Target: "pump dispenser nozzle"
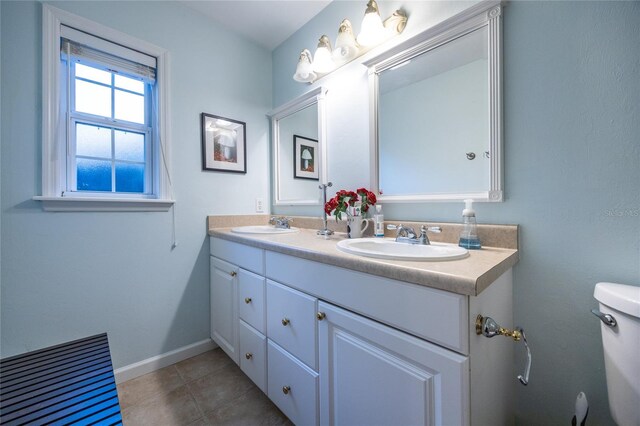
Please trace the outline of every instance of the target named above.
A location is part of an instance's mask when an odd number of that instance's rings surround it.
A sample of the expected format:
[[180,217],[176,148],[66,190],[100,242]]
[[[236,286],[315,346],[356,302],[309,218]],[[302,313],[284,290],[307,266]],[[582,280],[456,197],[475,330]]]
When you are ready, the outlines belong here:
[[475,216],[475,212],[473,209],[473,200],[471,199],[467,199],[463,201],[465,202],[465,208],[463,211],[463,216]]

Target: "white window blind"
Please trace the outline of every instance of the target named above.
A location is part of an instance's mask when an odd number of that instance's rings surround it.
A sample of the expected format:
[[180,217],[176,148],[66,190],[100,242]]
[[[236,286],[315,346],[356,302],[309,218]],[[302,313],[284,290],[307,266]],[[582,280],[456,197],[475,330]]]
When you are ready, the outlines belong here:
[[73,61],[103,68],[109,71],[124,74],[147,82],[154,83],[156,78],[156,58],[123,46],[105,40],[61,24],[61,55],[63,59],[69,58]]

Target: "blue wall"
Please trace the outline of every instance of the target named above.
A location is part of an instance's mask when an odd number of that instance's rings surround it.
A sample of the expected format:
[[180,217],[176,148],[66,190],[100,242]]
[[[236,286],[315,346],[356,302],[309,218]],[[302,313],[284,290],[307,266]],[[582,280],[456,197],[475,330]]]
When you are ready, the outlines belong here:
[[[209,214],[252,213],[255,197],[268,197],[268,127],[263,114],[311,88],[291,80],[300,49],[314,47],[318,37],[325,32],[333,38],[341,18],[350,17],[357,29],[364,9],[361,2],[336,1],[270,55],[267,51],[230,34],[184,6],[166,2],[85,2],[54,3],[58,6],[166,48],[172,53],[173,169],[177,200],[176,221],[179,246],[171,252],[171,213],[44,213],[31,196],[40,194],[41,36],[41,6],[37,2],[0,2],[2,110],[1,135],[1,353],[2,357],[102,331],[109,331],[116,368],[208,337],[208,248],[204,218]],[[590,402],[589,424],[610,424],[598,322],[588,311],[596,305],[592,297],[595,282],[607,280],[640,285],[640,49],[640,2],[512,2],[504,9],[506,202],[476,205],[480,222],[521,224],[521,260],[515,268],[515,323],[526,328],[535,358],[529,387],[518,387],[518,423],[523,424],[568,424],[577,392],[585,390]],[[339,187],[368,186],[368,99],[365,68],[356,61],[317,83],[328,86],[329,177]],[[248,122],[248,175],[200,172],[199,113],[204,111]],[[410,17],[405,38],[469,6],[465,2],[406,2]],[[384,206],[387,218],[457,221],[463,205],[447,203]],[[403,3],[380,2],[384,16]],[[220,45],[229,61],[219,61]],[[240,184],[247,194],[237,195]],[[308,211],[319,215],[319,207]]]
[[[41,4],[37,2],[13,2],[1,1],[2,155],[2,224],[1,353],[2,357],[105,331],[109,334],[116,369],[209,337],[209,264],[205,217],[210,214],[253,213],[255,197],[269,197],[268,164],[268,122],[264,115],[271,107],[271,53],[213,24],[197,12],[174,2],[63,2],[51,4],[162,47],[170,51],[173,165],[172,174],[175,188],[177,248],[171,251],[171,213],[46,213],[30,198],[41,193]],[[242,175],[201,171],[200,112],[207,112],[247,122],[248,174]]]
[[[597,305],[592,296],[594,285],[601,280],[640,285],[640,73],[640,2],[510,2],[504,11],[505,203],[475,205],[479,222],[521,224],[520,261],[514,268],[514,301],[515,323],[524,326],[534,354],[529,387],[518,386],[518,424],[569,424],[577,393],[585,390],[590,403],[589,424],[613,424],[609,414],[598,320],[588,311]],[[315,83],[328,87],[329,180],[338,182],[337,189],[368,185],[368,97],[365,66],[352,63]],[[310,88],[291,79],[299,50],[314,47],[314,38],[325,32],[334,39],[339,21],[346,16],[358,26],[363,7],[352,2],[335,2],[274,52],[274,100],[277,106]],[[386,204],[385,217],[392,219],[459,221],[463,203]],[[459,3],[434,2],[406,2],[410,15],[407,31],[417,32],[455,13]],[[390,14],[397,2],[380,2],[382,15]]]

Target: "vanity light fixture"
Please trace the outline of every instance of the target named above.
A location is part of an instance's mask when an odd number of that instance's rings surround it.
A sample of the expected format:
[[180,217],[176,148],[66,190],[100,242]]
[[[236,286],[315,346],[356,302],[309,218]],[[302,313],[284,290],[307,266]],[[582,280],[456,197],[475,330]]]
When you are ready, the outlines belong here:
[[344,19],[340,25],[335,47],[333,51],[333,58],[336,63],[341,64],[345,63],[355,58],[358,54],[359,48],[354,35],[351,22],[347,19]]
[[304,49],[300,54],[299,59],[293,79],[299,82],[306,82],[311,83],[315,80],[317,76],[312,67],[312,59],[310,51],[308,49]]
[[308,49],[304,49],[300,54],[293,80],[305,83],[312,83],[319,78],[358,57],[377,45],[402,32],[406,26],[407,16],[403,11],[397,10],[383,22],[380,16],[378,6],[375,0],[368,0],[361,31],[356,40],[351,23],[347,18],[340,23],[335,49],[332,50],[330,41],[327,35],[320,37],[317,48],[313,57]]
[[313,69],[316,73],[320,73],[325,74],[331,71],[335,68],[335,64],[332,59],[332,51],[331,44],[329,39],[327,35],[322,35],[319,40],[314,56],[313,63]]
[[361,30],[357,38],[357,42],[362,46],[367,47],[372,47],[382,42],[385,37],[385,29],[380,16],[378,6],[375,0],[369,0],[362,23]]

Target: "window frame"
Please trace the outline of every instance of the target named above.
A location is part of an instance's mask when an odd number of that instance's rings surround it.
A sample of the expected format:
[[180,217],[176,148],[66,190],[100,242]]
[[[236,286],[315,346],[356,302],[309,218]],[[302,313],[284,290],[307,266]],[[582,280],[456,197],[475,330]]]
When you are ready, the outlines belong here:
[[[147,42],[44,3],[43,8],[43,55],[42,178],[42,196],[33,197],[34,200],[41,201],[44,210],[49,211],[168,211],[174,203],[172,199],[169,173],[171,162],[169,86],[169,55],[168,51]],[[61,25],[65,25],[156,58],[156,73],[157,99],[151,99],[157,103],[157,135],[152,136],[151,165],[153,176],[150,194],[108,192],[92,193],[66,192],[67,173],[69,167],[67,155],[70,151],[67,142],[67,122],[71,123],[75,117],[66,118],[66,108],[62,108],[67,88],[62,83],[65,79],[60,59],[61,35]]]
[[[73,197],[99,197],[103,195],[111,197],[142,198],[155,198],[153,191],[154,172],[156,167],[153,163],[153,153],[155,149],[152,137],[152,108],[151,101],[152,97],[149,84],[144,83],[144,94],[133,92],[129,90],[118,88],[115,83],[115,74],[111,72],[111,81],[110,85],[85,79],[81,77],[76,77],[75,69],[77,64],[71,61],[66,64],[70,71],[65,81],[68,85],[66,110],[69,115],[69,120],[63,120],[67,128],[68,141],[66,174],[67,190],[71,192]],[[142,193],[115,192],[116,185],[115,176],[112,175],[112,191],[80,191],[77,187],[77,149],[76,127],[78,123],[86,125],[99,126],[117,131],[128,131],[145,135],[145,159],[144,188]],[[111,109],[111,116],[115,116],[115,94],[117,90],[145,97],[144,111],[145,119],[144,124],[97,115],[77,111],[75,103],[76,78],[94,84],[110,88],[112,100]],[[113,151],[110,158],[112,165],[112,174],[115,174],[115,159]],[[118,161],[122,163],[135,163],[140,164],[140,162]],[[112,133],[112,151],[114,141]]]

